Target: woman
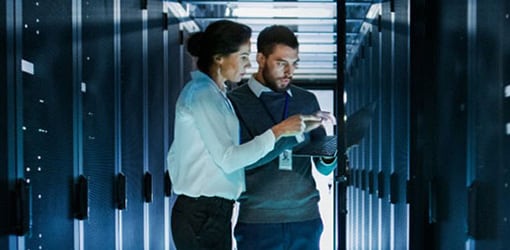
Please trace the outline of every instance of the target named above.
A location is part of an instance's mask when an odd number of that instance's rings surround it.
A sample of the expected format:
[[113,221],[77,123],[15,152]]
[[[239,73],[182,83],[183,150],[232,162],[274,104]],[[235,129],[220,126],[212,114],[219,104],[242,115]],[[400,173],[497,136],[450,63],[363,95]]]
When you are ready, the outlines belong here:
[[280,137],[298,135],[304,131],[306,124],[321,122],[319,117],[298,115],[290,117],[246,143],[239,145],[239,122],[230,102],[226,96],[225,81],[239,82],[250,65],[249,59],[251,30],[248,26],[227,20],[222,20],[210,24],[204,32],[193,34],[188,41],[188,51],[198,58],[197,64],[198,70],[191,73],[192,80],[185,85],[176,103],[175,130],[174,141],[169,152],[167,160],[174,191],[178,196],[172,211],[172,233],[176,247],[180,250],[201,249],[231,249],[231,219],[234,202],[245,188],[243,167],[255,162],[273,149],[275,143]]

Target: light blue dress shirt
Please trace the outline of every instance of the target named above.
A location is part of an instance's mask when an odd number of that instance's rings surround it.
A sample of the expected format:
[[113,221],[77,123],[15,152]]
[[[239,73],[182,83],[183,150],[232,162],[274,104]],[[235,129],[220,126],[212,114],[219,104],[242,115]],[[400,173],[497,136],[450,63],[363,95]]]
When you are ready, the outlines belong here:
[[192,80],[185,85],[176,103],[174,140],[167,156],[168,167],[171,178],[174,193],[186,195],[192,197],[206,196],[211,197],[215,196],[233,200],[237,199],[245,189],[244,167],[255,162],[274,149],[275,137],[271,129],[256,137],[250,141],[240,145],[239,122],[232,105],[226,96],[225,92],[220,89],[210,77],[198,70],[191,73]]
[[[259,99],[263,92],[274,92],[273,90],[267,87],[258,81],[256,80],[254,76],[252,76],[248,81],[248,86],[255,95]],[[292,92],[290,88],[286,91],[290,97],[294,96],[292,94]]]

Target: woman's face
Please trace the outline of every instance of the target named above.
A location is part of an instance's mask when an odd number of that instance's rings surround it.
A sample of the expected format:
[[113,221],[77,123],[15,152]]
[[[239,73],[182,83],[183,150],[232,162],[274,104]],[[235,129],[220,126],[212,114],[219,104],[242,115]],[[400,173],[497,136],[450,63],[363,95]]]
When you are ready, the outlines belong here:
[[250,50],[250,41],[248,41],[241,45],[239,51],[230,54],[222,57],[220,64],[220,73],[222,77],[229,81],[234,82],[240,82],[244,74],[246,74],[246,69],[251,66],[249,58]]

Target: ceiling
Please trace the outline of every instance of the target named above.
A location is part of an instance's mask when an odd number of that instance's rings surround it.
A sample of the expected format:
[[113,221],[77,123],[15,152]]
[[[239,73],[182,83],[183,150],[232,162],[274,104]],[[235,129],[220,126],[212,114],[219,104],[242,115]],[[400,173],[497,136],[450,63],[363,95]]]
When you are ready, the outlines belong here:
[[[336,1],[326,0],[308,0],[304,1],[280,0],[271,1],[265,0],[215,1],[185,1],[180,1],[180,6],[169,6],[176,11],[180,11],[182,16],[186,16],[189,22],[199,29],[203,29],[211,22],[221,19],[228,19],[249,25],[253,29],[252,44],[252,51],[256,51],[256,39],[259,33],[264,27],[274,24],[279,24],[288,26],[295,32],[300,43],[300,61],[299,68],[295,71],[294,80],[303,82],[326,83],[336,82],[337,74],[337,59],[336,46],[337,36],[336,32],[337,14]],[[379,10],[378,0],[346,0],[346,67],[350,67],[351,62],[357,52],[363,37],[366,32],[367,20],[375,17]],[[248,72],[256,71],[255,53],[251,53],[252,66]]]

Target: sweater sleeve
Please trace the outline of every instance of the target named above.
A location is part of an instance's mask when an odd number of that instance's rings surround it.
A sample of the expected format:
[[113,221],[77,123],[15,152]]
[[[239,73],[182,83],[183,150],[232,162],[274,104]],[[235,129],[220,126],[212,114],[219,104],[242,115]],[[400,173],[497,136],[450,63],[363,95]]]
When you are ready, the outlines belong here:
[[314,157],[314,160],[317,171],[323,175],[327,176],[328,175],[332,173],[333,171],[337,166],[337,157],[334,157],[333,162],[329,163],[324,162],[323,158],[321,157]]
[[[328,159],[328,163],[326,163],[322,157],[312,157],[313,160],[315,164],[317,171],[323,175],[328,175],[334,171],[334,170],[337,166],[337,157],[334,157],[334,159]],[[320,127],[310,132],[310,134],[312,138],[318,138],[326,136],[326,132],[323,127]],[[319,111],[320,107],[316,98],[314,95],[311,102],[314,106],[315,111]]]

